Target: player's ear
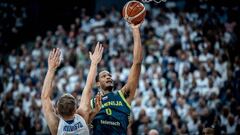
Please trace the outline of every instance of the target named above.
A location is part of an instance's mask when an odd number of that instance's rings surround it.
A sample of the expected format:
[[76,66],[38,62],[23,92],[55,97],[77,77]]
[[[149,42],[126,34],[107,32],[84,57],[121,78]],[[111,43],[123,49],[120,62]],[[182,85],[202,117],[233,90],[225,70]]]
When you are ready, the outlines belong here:
[[59,115],[59,112],[57,107],[53,110],[55,110],[56,115]]
[[100,82],[98,82],[100,81],[96,82],[96,85],[99,89],[100,85]]

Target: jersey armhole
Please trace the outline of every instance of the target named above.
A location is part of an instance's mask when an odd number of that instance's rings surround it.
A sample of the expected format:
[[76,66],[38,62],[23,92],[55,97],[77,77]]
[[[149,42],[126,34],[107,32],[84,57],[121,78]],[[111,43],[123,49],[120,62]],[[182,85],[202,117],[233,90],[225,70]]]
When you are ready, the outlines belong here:
[[118,93],[122,99],[128,107],[130,110],[131,108],[131,107],[127,101],[126,100],[121,90],[119,90]]
[[91,109],[94,109],[95,106],[94,99],[95,98],[91,99],[90,103],[91,107]]

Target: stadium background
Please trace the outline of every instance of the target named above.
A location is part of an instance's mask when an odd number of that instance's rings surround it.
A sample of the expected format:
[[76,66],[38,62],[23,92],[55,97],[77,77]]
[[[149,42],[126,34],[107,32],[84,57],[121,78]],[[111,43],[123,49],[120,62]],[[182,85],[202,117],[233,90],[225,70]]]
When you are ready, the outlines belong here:
[[[239,45],[240,29],[240,10],[239,1],[229,1],[225,0],[215,1],[199,0],[175,1],[169,0],[165,3],[156,4],[153,2],[145,3],[147,10],[147,16],[141,28],[142,41],[144,48],[144,58],[138,92],[132,104],[132,119],[129,128],[129,134],[146,134],[151,129],[156,129],[162,134],[201,134],[203,128],[208,127],[216,128],[217,134],[239,134],[240,128],[240,87],[240,62],[239,55],[240,49]],[[62,49],[64,55],[63,62],[57,72],[53,100],[57,99],[61,93],[68,92],[79,98],[86,79],[89,65],[88,51],[92,49],[97,41],[101,41],[106,48],[104,57],[99,69],[106,69],[112,72],[116,84],[116,88],[120,88],[126,81],[132,59],[132,39],[130,29],[121,16],[121,10],[127,0],[116,1],[104,0],[88,0],[88,2],[77,0],[60,1],[34,0],[0,0],[0,7],[0,114],[0,134],[12,133],[17,134],[49,134],[41,109],[40,95],[43,81],[47,68],[47,59],[48,53],[54,46]]]

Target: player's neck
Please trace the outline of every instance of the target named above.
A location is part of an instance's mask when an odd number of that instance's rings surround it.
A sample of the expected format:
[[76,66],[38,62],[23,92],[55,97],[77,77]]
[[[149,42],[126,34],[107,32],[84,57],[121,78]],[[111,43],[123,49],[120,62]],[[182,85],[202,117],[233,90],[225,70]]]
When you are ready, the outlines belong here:
[[101,95],[103,96],[111,92],[112,91],[100,89]]
[[104,95],[105,95],[111,92],[112,91],[104,91]]
[[72,120],[74,119],[74,114],[70,116],[62,116],[62,117],[65,121]]

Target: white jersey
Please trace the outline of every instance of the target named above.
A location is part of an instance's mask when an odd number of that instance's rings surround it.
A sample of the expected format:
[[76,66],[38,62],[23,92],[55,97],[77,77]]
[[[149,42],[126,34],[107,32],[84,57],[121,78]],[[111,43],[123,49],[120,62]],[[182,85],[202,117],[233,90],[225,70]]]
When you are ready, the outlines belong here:
[[75,114],[73,122],[70,124],[65,121],[61,118],[60,117],[60,122],[59,122],[57,135],[89,135],[89,130],[87,125],[85,121],[80,115],[76,114]]

